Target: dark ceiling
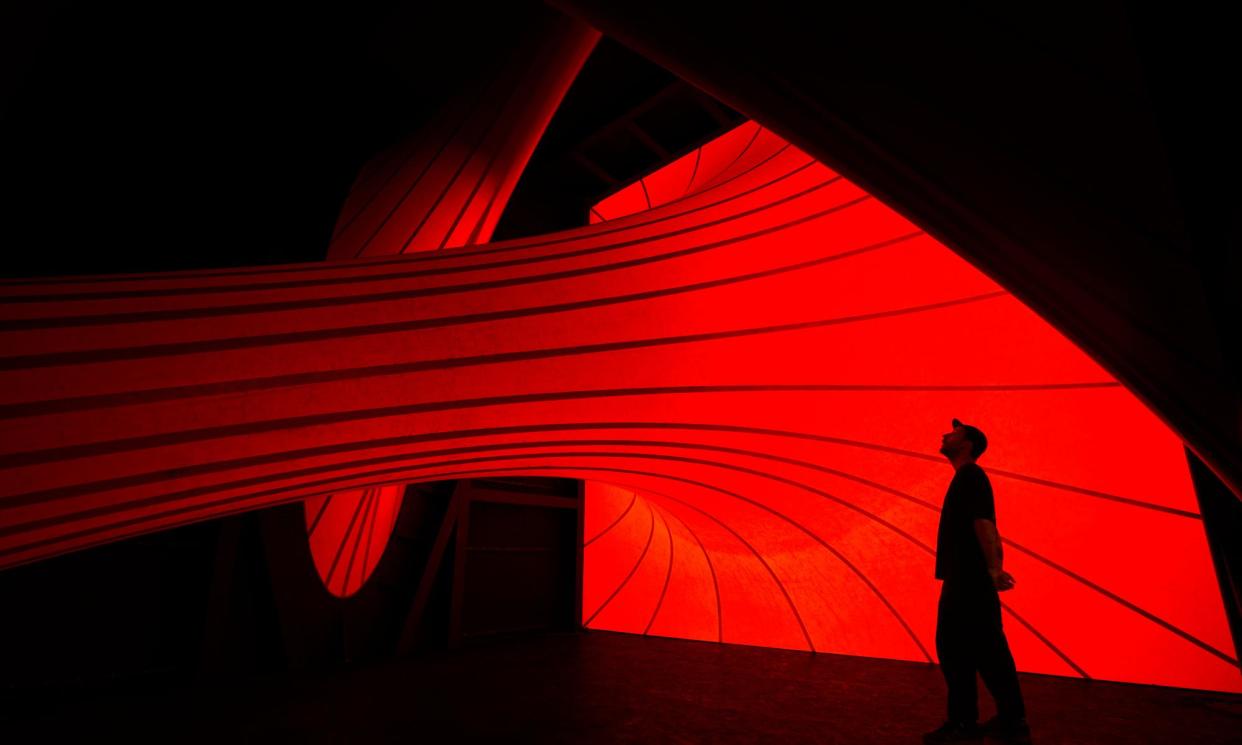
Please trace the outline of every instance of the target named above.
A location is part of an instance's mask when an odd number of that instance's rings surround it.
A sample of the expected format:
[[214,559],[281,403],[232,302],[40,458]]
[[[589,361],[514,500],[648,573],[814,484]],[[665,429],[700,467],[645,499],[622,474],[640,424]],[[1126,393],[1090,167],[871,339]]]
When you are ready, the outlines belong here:
[[[374,154],[412,132],[457,89],[513,44],[538,17],[557,12],[534,0],[497,5],[484,20],[469,6],[371,2],[285,12],[258,5],[180,4],[136,11],[75,2],[5,8],[4,24],[16,41],[2,47],[4,76],[0,81],[0,224],[5,228],[0,275],[11,277],[219,267],[322,260],[341,203],[359,167]],[[736,114],[611,40],[601,40],[533,156],[500,225],[496,237],[527,235],[581,224],[594,200],[741,121]]]
[[744,121],[743,116],[607,37],[600,41],[567,94],[535,152],[496,231],[496,239],[517,237],[585,224],[589,207],[600,199]]

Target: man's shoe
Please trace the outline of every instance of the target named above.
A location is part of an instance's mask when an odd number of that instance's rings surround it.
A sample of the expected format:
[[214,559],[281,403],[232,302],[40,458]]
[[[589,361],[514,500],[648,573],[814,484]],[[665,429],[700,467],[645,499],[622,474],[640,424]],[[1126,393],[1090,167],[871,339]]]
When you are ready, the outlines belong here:
[[947,721],[939,728],[923,735],[923,742],[927,745],[942,743],[972,742],[981,740],[983,736],[978,726],[973,723],[962,723]]
[[1019,742],[1028,742],[1030,738],[1030,730],[1029,726],[1024,718],[1014,720],[1003,718],[998,715],[993,717],[978,728],[981,733],[991,738]]

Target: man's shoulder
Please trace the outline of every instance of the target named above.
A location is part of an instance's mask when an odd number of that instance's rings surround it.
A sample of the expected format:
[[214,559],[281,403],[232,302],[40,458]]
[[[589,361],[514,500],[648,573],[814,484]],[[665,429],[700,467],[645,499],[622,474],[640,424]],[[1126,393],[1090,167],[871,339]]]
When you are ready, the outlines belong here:
[[963,464],[960,470],[968,475],[975,476],[981,476],[986,478],[986,471],[976,462],[971,461]]
[[977,484],[985,484],[990,486],[990,480],[985,470],[976,463],[971,462],[963,465],[959,472],[964,481]]

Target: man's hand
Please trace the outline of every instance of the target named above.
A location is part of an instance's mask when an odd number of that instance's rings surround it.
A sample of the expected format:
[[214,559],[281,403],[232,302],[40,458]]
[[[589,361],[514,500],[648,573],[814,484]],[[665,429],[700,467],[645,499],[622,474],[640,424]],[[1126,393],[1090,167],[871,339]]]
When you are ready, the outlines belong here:
[[1000,537],[992,520],[980,518],[974,521],[974,528],[995,589],[1002,592],[1012,589],[1015,584],[1014,578],[1002,569],[1003,556]]

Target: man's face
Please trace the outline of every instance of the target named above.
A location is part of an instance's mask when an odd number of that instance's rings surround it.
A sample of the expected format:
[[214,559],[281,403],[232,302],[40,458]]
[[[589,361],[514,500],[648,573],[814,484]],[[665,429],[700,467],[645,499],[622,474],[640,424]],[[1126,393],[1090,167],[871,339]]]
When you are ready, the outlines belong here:
[[966,453],[970,452],[971,444],[965,435],[965,429],[956,426],[953,430],[942,435],[942,441],[939,452],[947,457],[952,458],[962,453]]

